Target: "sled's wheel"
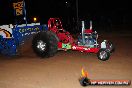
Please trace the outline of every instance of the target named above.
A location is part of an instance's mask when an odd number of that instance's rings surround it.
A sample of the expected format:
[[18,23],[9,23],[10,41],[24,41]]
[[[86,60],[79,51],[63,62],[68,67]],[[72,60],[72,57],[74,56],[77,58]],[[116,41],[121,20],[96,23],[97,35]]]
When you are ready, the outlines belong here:
[[106,45],[107,45],[107,50],[111,53],[115,51],[115,47],[113,43],[110,41],[108,41]]
[[87,86],[91,84],[90,79],[84,77],[79,80],[79,81],[82,86]]
[[57,51],[57,42],[58,44],[57,40],[53,34],[54,33],[52,33],[49,31],[43,31],[45,32],[41,32],[35,35],[32,41],[32,46],[33,50],[38,56],[43,57],[50,57],[54,55]]
[[100,49],[97,54],[98,59],[104,61],[108,60],[110,56],[110,52],[105,49]]

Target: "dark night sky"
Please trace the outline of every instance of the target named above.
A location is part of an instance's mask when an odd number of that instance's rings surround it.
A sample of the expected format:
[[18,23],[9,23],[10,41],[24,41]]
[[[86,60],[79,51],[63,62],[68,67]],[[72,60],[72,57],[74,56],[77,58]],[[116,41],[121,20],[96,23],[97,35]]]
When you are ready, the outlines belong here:
[[[107,20],[107,21],[110,20],[112,24],[130,24],[131,22],[131,15],[130,1],[124,0],[88,0],[78,0],[79,19],[86,19],[90,20],[91,19],[97,22],[99,22]],[[28,19],[31,19],[31,17],[36,16],[40,18],[42,23],[47,23],[47,20],[51,17],[58,17],[72,21],[70,20],[74,18],[76,19],[76,0],[40,0],[25,0],[26,2],[27,13]],[[10,20],[13,20],[13,11],[11,5],[11,0],[0,0],[0,21],[1,19],[0,24],[4,23],[9,23]],[[68,2],[67,4],[65,3]]]

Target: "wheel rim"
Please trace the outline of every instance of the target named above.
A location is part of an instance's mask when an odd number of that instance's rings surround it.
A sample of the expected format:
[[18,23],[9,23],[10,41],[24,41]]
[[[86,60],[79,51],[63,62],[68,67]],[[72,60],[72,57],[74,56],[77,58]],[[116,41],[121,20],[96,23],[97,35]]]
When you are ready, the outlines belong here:
[[46,43],[41,40],[40,39],[37,43],[37,48],[41,51],[45,51],[46,49]]
[[103,60],[107,58],[107,52],[105,51],[101,51],[99,56],[101,60]]

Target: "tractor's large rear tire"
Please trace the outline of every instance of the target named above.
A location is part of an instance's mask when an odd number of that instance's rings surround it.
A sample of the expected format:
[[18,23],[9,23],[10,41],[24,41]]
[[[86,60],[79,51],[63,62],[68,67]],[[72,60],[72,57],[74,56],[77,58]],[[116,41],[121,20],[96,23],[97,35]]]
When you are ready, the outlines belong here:
[[32,44],[33,51],[39,56],[42,57],[49,57],[54,56],[54,55],[57,51],[58,47],[57,46],[58,43],[56,37],[55,38],[56,34],[55,36],[51,31],[45,31],[41,32],[37,34],[33,37]]

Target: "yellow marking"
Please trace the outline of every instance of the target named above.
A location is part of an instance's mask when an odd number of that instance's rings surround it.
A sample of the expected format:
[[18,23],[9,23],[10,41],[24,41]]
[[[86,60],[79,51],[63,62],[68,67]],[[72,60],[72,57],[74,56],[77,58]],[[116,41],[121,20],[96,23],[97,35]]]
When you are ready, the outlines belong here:
[[12,36],[12,34],[8,31],[4,29],[1,29],[0,27],[0,31],[2,31],[6,36],[6,38],[11,38]]
[[16,10],[16,15],[22,15],[23,13],[23,1],[15,3],[13,3],[14,10],[15,8]]
[[37,28],[23,28],[18,31],[21,33],[28,31],[30,32],[33,31],[39,31],[40,30],[39,27],[35,27]]

